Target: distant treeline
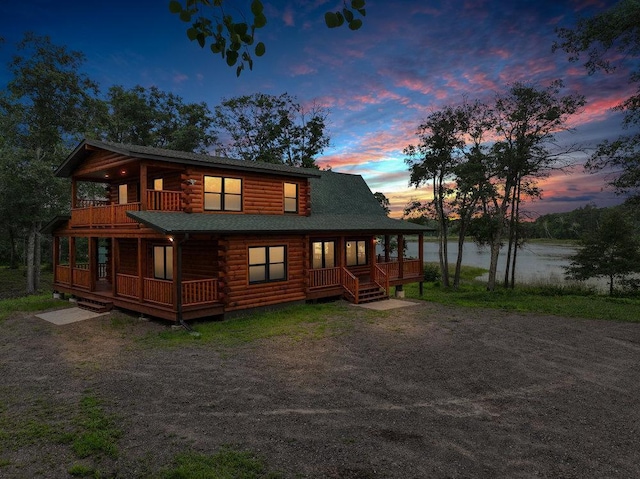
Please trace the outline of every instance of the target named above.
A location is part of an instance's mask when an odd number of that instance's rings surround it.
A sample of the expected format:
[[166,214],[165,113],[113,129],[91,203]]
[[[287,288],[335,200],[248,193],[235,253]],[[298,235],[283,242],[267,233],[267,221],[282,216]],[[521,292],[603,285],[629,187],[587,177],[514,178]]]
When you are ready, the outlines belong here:
[[637,204],[627,203],[621,205],[607,208],[598,208],[594,205],[590,204],[572,211],[564,213],[557,213],[549,214],[538,217],[535,221],[522,223],[522,227],[525,238],[532,239],[544,238],[545,239],[563,239],[576,240],[580,239],[587,233],[594,230],[599,223],[604,212],[610,210],[618,210],[631,220],[636,226],[637,231],[640,232],[640,209]]

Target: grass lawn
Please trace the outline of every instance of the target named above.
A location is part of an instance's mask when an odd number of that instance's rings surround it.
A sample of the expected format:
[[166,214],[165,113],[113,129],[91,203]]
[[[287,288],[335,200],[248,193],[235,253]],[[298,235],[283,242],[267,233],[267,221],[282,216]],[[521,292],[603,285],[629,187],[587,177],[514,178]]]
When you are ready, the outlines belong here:
[[457,290],[442,287],[438,282],[425,283],[423,296],[419,295],[418,284],[405,285],[406,298],[421,299],[454,306],[490,308],[514,311],[548,314],[570,317],[635,322],[640,322],[640,297],[611,297],[596,293],[579,285],[517,285],[515,289],[506,289],[498,286],[495,291],[487,291],[485,283],[474,279],[485,271],[480,268],[463,266],[461,285]]

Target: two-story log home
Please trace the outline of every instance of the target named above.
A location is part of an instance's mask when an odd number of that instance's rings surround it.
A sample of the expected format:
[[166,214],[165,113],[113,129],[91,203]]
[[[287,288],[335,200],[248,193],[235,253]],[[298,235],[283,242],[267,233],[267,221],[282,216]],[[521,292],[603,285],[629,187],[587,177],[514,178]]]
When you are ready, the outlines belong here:
[[[57,170],[56,175],[71,178],[72,199],[71,215],[54,219],[44,230],[54,237],[54,290],[72,295],[97,309],[113,306],[175,321],[222,315],[227,312],[275,304],[342,296],[355,303],[389,297],[391,287],[423,280],[422,238],[425,227],[387,217],[361,176],[105,142],[84,140]],[[400,253],[406,234],[418,235],[419,258],[411,259],[390,255],[390,239],[397,243]],[[106,185],[105,200],[82,198],[83,181]],[[384,253],[375,254],[378,237],[384,242]]]

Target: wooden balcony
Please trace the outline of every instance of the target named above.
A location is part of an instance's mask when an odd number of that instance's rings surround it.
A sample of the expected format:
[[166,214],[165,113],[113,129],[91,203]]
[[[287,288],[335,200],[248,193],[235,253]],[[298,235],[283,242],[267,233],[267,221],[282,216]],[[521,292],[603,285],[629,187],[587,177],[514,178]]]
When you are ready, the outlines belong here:
[[126,215],[127,211],[140,211],[140,203],[128,203],[126,204],[110,204],[106,206],[96,206],[90,205],[86,207],[72,209],[70,224],[73,227],[86,226],[91,227],[124,226],[137,223]]
[[[95,228],[130,226],[138,223],[126,215],[127,211],[139,211],[143,208],[141,202],[136,202],[121,204],[109,203],[103,200],[94,200],[78,199],[76,202],[77,207],[72,209],[70,223],[72,227],[86,227]],[[182,206],[181,191],[169,191],[147,190],[147,210],[164,211],[182,211]]]

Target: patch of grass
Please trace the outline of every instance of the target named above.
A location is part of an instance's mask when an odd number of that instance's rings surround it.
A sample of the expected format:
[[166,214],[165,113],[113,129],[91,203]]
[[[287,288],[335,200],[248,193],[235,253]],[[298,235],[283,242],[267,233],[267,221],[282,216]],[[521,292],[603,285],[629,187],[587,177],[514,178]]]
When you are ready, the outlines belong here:
[[[6,299],[18,297],[25,295],[26,279],[26,269],[22,266],[17,269],[12,269],[7,266],[0,266],[0,299]],[[52,287],[53,275],[51,271],[45,270],[43,265],[40,279],[41,291],[50,291]]]
[[78,424],[78,432],[72,443],[73,450],[77,457],[84,458],[91,456],[95,456],[106,455],[114,458],[118,456],[117,439],[121,436],[122,432],[115,426],[114,418],[105,414],[102,408],[100,401],[93,396],[85,396],[80,403],[80,411],[77,422]]
[[165,479],[275,479],[283,477],[278,473],[268,471],[263,461],[248,452],[225,447],[213,455],[206,455],[191,452],[177,455],[171,468],[163,471],[161,477]]
[[5,467],[10,465],[13,463],[8,459],[0,458],[0,467]]
[[454,306],[491,308],[523,312],[529,312],[588,319],[600,319],[631,322],[640,322],[640,299],[622,298],[613,298],[595,294],[587,288],[582,288],[575,285],[559,286],[535,286],[531,287],[521,286],[514,289],[499,288],[492,292],[486,290],[486,284],[478,282],[470,282],[461,285],[458,290],[449,289],[433,284],[425,284],[424,297],[419,297],[418,284],[405,285],[406,296],[410,298],[421,299]]
[[267,311],[250,313],[246,315],[227,320],[196,323],[191,326],[200,336],[192,335],[185,331],[165,331],[147,336],[143,341],[148,344],[157,346],[164,345],[180,344],[193,341],[211,342],[224,346],[230,346],[247,343],[277,336],[285,336],[297,341],[303,338],[319,338],[338,335],[348,331],[353,327],[350,318],[347,314],[348,306],[338,303],[319,303],[315,304],[294,305]]
[[18,312],[33,312],[54,309],[69,308],[69,303],[57,299],[53,299],[51,294],[46,294],[32,295],[9,299],[0,300],[0,322],[13,313]]
[[72,476],[79,477],[85,477],[95,475],[96,471],[91,467],[79,463],[75,463],[68,469],[68,473]]
[[62,406],[36,397],[25,409],[11,410],[4,404],[0,409],[0,450],[15,450],[27,446],[45,442],[59,444],[69,444],[71,437],[64,417],[66,412]]

